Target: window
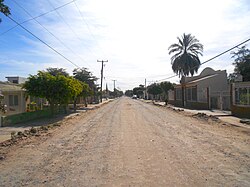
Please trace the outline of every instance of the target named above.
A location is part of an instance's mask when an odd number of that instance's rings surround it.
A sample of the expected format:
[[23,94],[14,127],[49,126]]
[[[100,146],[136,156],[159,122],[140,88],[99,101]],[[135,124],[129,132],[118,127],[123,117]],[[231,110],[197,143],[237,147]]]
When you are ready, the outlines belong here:
[[235,100],[236,104],[245,105],[250,105],[250,88],[244,87],[246,88],[236,88],[235,91]]
[[12,83],[18,84],[18,80],[12,80]]
[[176,100],[182,100],[182,93],[181,88],[176,88],[175,91],[176,96]]
[[192,91],[191,88],[187,88],[186,90],[187,100],[190,101],[191,101],[192,94],[191,91]]
[[192,101],[197,101],[197,87],[193,87],[192,90]]
[[18,95],[9,95],[9,106],[18,106]]
[[190,87],[186,88],[186,97],[187,101],[197,101],[197,87]]

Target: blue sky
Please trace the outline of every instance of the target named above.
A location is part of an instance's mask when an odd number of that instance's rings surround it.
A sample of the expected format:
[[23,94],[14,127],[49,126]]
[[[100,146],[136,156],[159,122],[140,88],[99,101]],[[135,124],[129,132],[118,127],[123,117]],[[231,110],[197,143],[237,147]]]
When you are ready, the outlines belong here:
[[[113,79],[117,80],[116,84],[121,90],[129,89],[144,83],[145,77],[149,82],[160,80],[173,75],[168,49],[171,44],[177,42],[176,37],[186,33],[192,33],[204,46],[204,53],[200,60],[204,61],[226,50],[250,37],[250,3],[246,0],[212,0],[208,1],[192,0],[187,1],[179,0],[174,1],[162,0],[79,0],[73,2],[69,0],[37,0],[32,2],[27,0],[20,1],[16,0],[4,0],[11,9],[11,17],[20,23],[31,18],[49,11],[51,12],[36,19],[41,25],[34,20],[25,23],[22,25],[80,67],[87,67],[95,76],[100,77],[101,64],[96,60],[109,60],[104,69],[105,82],[109,88],[113,88]],[[70,73],[76,67],[57,54],[24,30],[19,26],[4,34],[4,32],[16,25],[1,13],[2,22],[0,26],[0,80],[4,81],[6,76],[22,76],[26,77],[30,74],[36,74],[38,70],[43,70],[49,67],[65,68]],[[228,74],[233,71],[232,60],[229,53],[200,67],[199,72],[208,66],[217,69],[226,70]],[[70,2],[67,6],[53,12],[54,8]],[[177,83],[179,78],[175,77],[168,80]],[[30,15],[25,12],[20,6],[24,8]]]

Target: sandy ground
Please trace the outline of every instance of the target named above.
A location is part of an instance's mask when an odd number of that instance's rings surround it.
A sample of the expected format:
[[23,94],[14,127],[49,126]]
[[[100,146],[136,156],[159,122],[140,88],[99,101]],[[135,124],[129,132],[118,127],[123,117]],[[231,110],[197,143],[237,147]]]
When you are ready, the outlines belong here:
[[105,105],[98,109],[76,116],[72,119],[64,121],[61,127],[50,131],[42,136],[29,138],[7,149],[7,153],[4,159],[0,160],[0,186],[250,186],[250,128],[237,127],[215,122],[209,122],[186,116],[166,108],[159,107],[128,98],[123,97]]

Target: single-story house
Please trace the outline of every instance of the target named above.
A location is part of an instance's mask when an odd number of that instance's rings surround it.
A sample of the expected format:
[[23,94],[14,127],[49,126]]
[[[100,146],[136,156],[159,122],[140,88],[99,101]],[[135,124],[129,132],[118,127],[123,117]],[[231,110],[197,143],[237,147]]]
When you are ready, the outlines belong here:
[[26,111],[26,106],[25,91],[21,86],[13,83],[5,82],[0,82],[0,93],[4,96],[3,103],[3,104],[7,105],[7,113],[3,114],[6,115],[6,116],[14,114],[22,113]]
[[227,75],[226,70],[218,70],[216,71],[211,68],[205,68],[198,76],[188,77],[182,77],[181,84],[175,85],[174,90],[169,92],[169,103],[177,106],[195,109],[210,109],[214,108],[219,109],[230,109],[230,87],[227,80]]

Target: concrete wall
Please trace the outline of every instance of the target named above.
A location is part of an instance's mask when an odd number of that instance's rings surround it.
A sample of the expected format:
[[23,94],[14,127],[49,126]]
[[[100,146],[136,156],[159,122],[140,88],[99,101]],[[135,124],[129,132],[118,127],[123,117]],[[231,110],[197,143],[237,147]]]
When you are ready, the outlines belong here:
[[177,107],[183,107],[182,102],[181,100],[170,100],[169,99],[168,104],[171,104]]
[[220,74],[216,74],[216,75],[207,79],[202,80],[198,82],[197,81],[197,85],[199,89],[206,88],[208,87],[210,90],[210,92],[228,91],[229,91],[229,86],[227,80],[227,76],[226,71],[221,71],[221,73]]
[[193,102],[187,101],[186,104],[186,108],[194,109],[201,110],[208,110],[209,108],[208,103]]
[[243,118],[249,118],[250,120],[250,107],[246,106],[240,106],[232,105],[231,108],[232,115]]
[[232,104],[231,108],[232,114],[238,117],[245,118],[249,118],[250,120],[250,105],[241,105],[236,103],[235,98],[236,94],[235,96],[235,89],[242,88],[250,88],[250,82],[235,82],[237,83],[233,83],[231,88],[232,100]]
[[[26,103],[24,93],[23,91],[11,91],[9,92],[2,92],[3,96],[4,94],[4,99],[3,101],[5,105],[6,103],[7,107],[7,113],[3,114],[6,116],[10,115],[17,114],[21,113],[26,112]],[[16,106],[9,106],[10,101],[9,100],[9,95],[17,95],[18,97],[18,105]]]

